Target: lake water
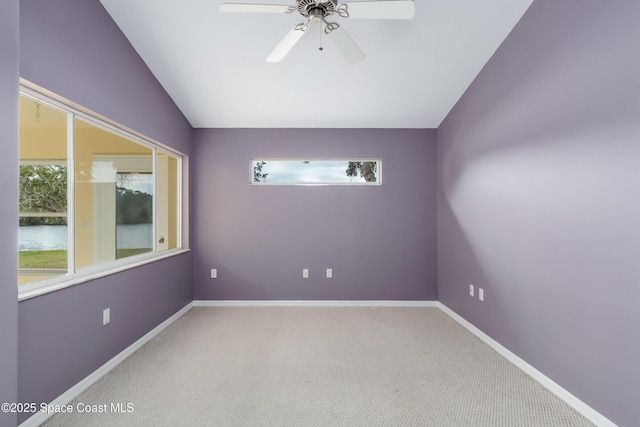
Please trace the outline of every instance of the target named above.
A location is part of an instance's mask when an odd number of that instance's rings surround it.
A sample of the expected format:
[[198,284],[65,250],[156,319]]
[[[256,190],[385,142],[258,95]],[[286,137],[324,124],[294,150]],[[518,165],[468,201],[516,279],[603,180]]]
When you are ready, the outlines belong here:
[[35,226],[19,226],[19,251],[42,250],[48,250],[67,249],[67,227],[59,225],[54,226],[48,225],[39,225]]
[[[67,226],[57,225],[42,225],[38,226],[23,226],[19,227],[19,251],[67,249]],[[125,225],[118,225],[116,231],[117,247],[123,249],[144,248],[148,248],[152,247],[153,228],[152,224],[129,224]]]

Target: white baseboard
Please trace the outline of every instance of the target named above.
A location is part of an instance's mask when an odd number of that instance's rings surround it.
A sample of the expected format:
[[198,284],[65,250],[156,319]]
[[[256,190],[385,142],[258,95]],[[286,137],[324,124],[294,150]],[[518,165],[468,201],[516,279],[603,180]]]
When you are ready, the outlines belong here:
[[[194,307],[193,301],[169,318],[153,329],[92,373],[50,403],[50,405],[66,405],[95,383],[145,344]],[[53,415],[45,412],[38,412],[22,423],[18,427],[38,427]]]
[[[298,300],[267,300],[263,301],[249,300],[195,300],[156,327],[49,404],[54,405],[66,405],[95,383],[141,347],[194,307],[437,307],[512,363],[561,399],[597,426],[606,427],[617,427],[614,423],[566,390],[483,332],[442,303],[437,301],[398,301],[388,300],[352,301],[344,300],[338,301],[324,300],[320,301]],[[42,412],[38,412],[22,423],[18,427],[37,427],[43,423],[52,416]]]
[[196,300],[193,302],[195,307],[437,307],[437,301],[411,301],[379,300],[365,300],[363,301],[349,300],[254,300]]
[[437,302],[436,306],[492,348],[501,355],[554,394],[598,427],[617,427],[614,423],[582,401],[555,382],[506,348],[449,308],[440,302]]

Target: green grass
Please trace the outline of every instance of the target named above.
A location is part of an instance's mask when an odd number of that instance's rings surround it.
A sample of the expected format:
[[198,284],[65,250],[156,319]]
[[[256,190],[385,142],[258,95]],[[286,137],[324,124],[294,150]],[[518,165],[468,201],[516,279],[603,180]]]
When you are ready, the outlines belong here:
[[32,269],[67,269],[67,250],[47,250],[45,251],[19,251],[19,268]]
[[[19,252],[19,268],[24,269],[67,269],[67,250],[46,250],[44,251],[23,251]],[[116,258],[119,259],[143,253],[150,252],[151,248],[138,248],[134,249],[119,249],[116,254]]]
[[137,248],[133,249],[118,249],[116,252],[116,258],[119,259],[143,253],[151,252],[151,248]]

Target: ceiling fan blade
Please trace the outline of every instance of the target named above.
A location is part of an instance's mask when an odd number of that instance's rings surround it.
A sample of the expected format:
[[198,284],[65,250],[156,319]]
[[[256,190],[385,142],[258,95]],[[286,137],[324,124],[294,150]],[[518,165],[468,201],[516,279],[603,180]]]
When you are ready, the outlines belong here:
[[267,58],[266,61],[273,63],[280,62],[287,54],[305,33],[307,31],[300,28],[300,26],[297,26],[290,30],[287,34],[276,47]]
[[350,64],[355,64],[364,60],[366,56],[364,53],[347,33],[342,27],[337,27],[327,34],[327,36],[347,60]]
[[219,8],[220,12],[233,13],[289,13],[296,9],[291,6],[281,5],[248,4],[222,3]]
[[411,0],[383,0],[379,1],[370,1],[346,3],[349,15],[349,18],[358,19],[413,19],[415,14],[415,3]]

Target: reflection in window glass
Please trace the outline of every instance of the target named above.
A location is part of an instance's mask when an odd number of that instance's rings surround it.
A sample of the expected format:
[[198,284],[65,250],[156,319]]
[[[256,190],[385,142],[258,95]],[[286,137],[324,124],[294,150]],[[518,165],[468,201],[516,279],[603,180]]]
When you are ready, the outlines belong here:
[[46,104],[24,97],[20,97],[20,126],[19,151],[20,155],[19,184],[19,284],[21,285],[66,274],[68,270],[67,188],[67,134],[66,130],[67,114]]
[[67,107],[38,94],[21,91],[20,100],[19,255],[19,283],[21,296],[49,284],[61,283],[75,275],[91,274],[125,266],[128,262],[113,262],[140,254],[181,248],[181,156],[165,148]]
[[153,247],[153,175],[149,173],[129,172],[118,172],[116,179],[116,198],[115,202],[116,210],[116,255],[117,259],[152,251]]
[[[76,117],[75,124],[75,261],[76,268],[81,268],[122,258],[153,250],[153,240],[149,233],[152,229],[153,203],[153,149],[80,119]],[[124,221],[119,225],[131,235],[132,247],[117,248],[118,220]],[[141,181],[139,174],[149,176]],[[124,186],[118,188],[119,180]]]
[[178,238],[179,234],[178,229],[179,224],[178,213],[178,178],[179,174],[178,165],[178,158],[158,151],[157,160],[157,186],[156,190],[157,198],[157,250],[160,251],[177,248],[179,245]]
[[19,230],[19,284],[24,284],[66,274],[68,266],[68,229],[66,224],[59,220],[57,224],[50,223],[50,219],[60,219],[51,216],[39,217],[28,216],[30,225],[20,225]]
[[252,184],[366,184],[380,184],[380,160],[365,159],[361,160],[344,159],[326,160],[304,159],[255,159],[251,161]]

